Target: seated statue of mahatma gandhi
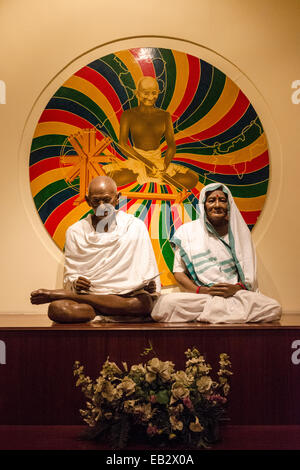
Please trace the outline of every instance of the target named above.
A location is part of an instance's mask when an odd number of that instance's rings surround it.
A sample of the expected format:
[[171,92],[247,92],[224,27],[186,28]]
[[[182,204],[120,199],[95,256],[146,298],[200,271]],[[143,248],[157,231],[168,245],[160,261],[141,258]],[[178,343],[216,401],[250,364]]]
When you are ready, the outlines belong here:
[[131,215],[116,209],[119,197],[116,184],[112,179],[106,176],[99,176],[90,183],[86,200],[89,206],[93,209],[93,213],[69,227],[66,233],[65,254],[64,289],[38,289],[31,293],[31,304],[38,304],[49,303],[48,310],[48,316],[52,321],[60,323],[75,323],[92,321],[97,315],[118,318],[136,317],[137,321],[151,319],[150,315],[153,307],[153,303],[160,290],[160,284],[157,264],[147,229],[143,222]]

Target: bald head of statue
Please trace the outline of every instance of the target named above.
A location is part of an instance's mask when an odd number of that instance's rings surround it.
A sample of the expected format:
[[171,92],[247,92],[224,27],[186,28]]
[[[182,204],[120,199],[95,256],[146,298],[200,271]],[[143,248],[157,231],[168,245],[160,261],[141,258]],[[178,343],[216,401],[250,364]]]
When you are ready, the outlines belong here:
[[138,92],[139,90],[144,88],[153,87],[158,90],[159,90],[159,86],[157,80],[154,78],[150,76],[144,76],[140,78],[137,84],[137,88]]
[[112,191],[116,193],[117,193],[117,186],[114,180],[111,178],[107,176],[103,175],[104,176],[99,176],[95,178],[90,182],[88,192],[89,195],[100,188],[102,189],[105,188],[105,190]]
[[[100,220],[104,217],[108,216],[110,211],[105,209],[112,205],[114,209],[119,201],[119,194],[117,190],[117,186],[113,179],[107,176],[99,176],[92,180],[89,186],[88,193],[85,197],[87,204],[93,209],[95,217],[97,215],[97,219]],[[103,208],[100,215],[98,208]]]

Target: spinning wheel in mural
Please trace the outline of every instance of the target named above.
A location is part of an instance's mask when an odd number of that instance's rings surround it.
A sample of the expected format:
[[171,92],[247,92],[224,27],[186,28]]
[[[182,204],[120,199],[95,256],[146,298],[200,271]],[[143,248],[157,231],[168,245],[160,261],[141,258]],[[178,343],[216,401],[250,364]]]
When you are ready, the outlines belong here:
[[96,140],[96,129],[87,129],[68,137],[68,141],[77,153],[76,155],[61,155],[60,160],[61,165],[65,170],[64,180],[68,183],[72,183],[79,176],[79,196],[74,200],[73,205],[79,205],[85,201],[85,196],[88,192],[88,186],[92,179],[98,176],[105,175],[105,172],[102,168],[101,163],[111,161],[110,155],[105,156],[103,152],[112,140],[105,137],[98,144]]
[[[105,168],[102,164],[108,164],[117,161],[117,158],[112,154],[108,152],[104,153],[106,148],[113,141],[107,137],[103,137],[97,145],[96,138],[96,129],[83,129],[82,131],[68,137],[68,141],[77,153],[76,155],[72,155],[62,154],[60,158],[61,167],[65,169],[64,179],[69,184],[73,182],[78,176],[79,180],[79,194],[78,198],[74,200],[73,205],[79,205],[85,201],[85,196],[88,192],[89,185],[93,178],[103,175],[106,175]],[[174,203],[180,203],[186,199],[190,191],[183,187],[171,177],[161,174],[162,185],[165,182],[169,184],[172,189],[171,194],[166,194],[154,192],[150,193],[143,193],[143,199],[154,200],[165,200],[174,201]],[[138,192],[126,191],[122,190],[122,196],[132,199],[141,199],[141,194]],[[180,186],[179,191],[176,191]]]
[[[268,187],[269,173],[269,161],[267,140],[261,122],[249,100],[233,81],[217,68],[199,58],[174,50],[155,48],[138,48],[117,52],[98,59],[77,71],[53,95],[39,119],[33,138],[29,163],[31,189],[35,205],[44,226],[58,247],[63,250],[65,241],[65,232],[69,226],[89,213],[90,209],[84,199],[89,181],[95,176],[107,173],[108,165],[124,165],[128,160],[119,143],[120,121],[123,112],[139,106],[135,92],[140,77],[151,76],[159,83],[159,94],[155,106],[169,113],[173,125],[176,148],[172,163],[185,171],[191,171],[198,177],[194,188],[186,190],[166,174],[161,174],[160,180],[143,182],[132,181],[117,188],[122,193],[118,209],[135,215],[144,221],[148,229],[156,256],[163,285],[170,285],[175,282],[172,275],[173,251],[169,241],[174,232],[181,224],[197,218],[199,193],[204,185],[213,182],[224,183],[229,187],[242,214],[250,229],[254,226],[263,207]],[[162,137],[159,149],[163,160],[167,147],[166,140]],[[130,134],[128,144],[133,145]]]

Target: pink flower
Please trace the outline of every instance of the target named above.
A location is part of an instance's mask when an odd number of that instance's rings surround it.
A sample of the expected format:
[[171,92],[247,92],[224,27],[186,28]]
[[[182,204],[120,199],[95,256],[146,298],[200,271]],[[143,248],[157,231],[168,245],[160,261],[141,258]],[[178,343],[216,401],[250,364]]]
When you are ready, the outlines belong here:
[[189,409],[192,409],[193,407],[193,405],[189,397],[185,397],[183,400],[184,405]]
[[154,426],[150,423],[147,428],[147,434],[151,436],[156,434],[158,433],[158,429],[157,426],[154,425]]
[[227,399],[218,394],[213,394],[206,398],[210,401],[214,401],[218,402],[223,403],[223,404],[227,402]]
[[149,400],[150,400],[151,403],[156,403],[156,396],[155,395],[151,395]]

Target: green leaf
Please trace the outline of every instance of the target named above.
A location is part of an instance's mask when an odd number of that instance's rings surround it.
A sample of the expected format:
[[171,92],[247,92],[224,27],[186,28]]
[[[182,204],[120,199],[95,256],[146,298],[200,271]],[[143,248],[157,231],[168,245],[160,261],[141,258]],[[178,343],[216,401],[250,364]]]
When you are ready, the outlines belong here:
[[169,394],[167,390],[161,390],[155,395],[156,397],[156,401],[160,404],[168,404],[169,402]]

